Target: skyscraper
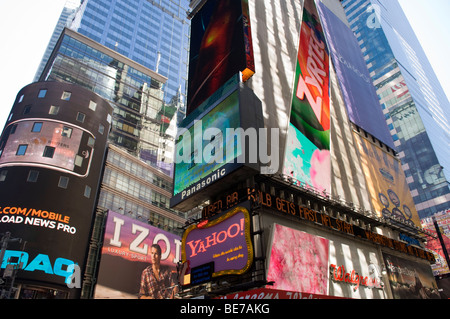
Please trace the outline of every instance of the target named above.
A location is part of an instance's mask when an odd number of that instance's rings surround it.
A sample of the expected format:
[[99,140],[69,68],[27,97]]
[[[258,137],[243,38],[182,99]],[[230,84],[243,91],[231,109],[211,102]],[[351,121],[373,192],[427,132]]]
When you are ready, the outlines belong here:
[[[294,292],[354,298],[421,298],[418,293],[398,288],[408,281],[415,282],[414,274],[407,280],[397,273],[414,268],[426,278],[430,297],[439,297],[429,263],[433,258],[421,248],[420,222],[388,128],[366,65],[357,42],[346,21],[342,6],[338,0],[313,1],[243,0],[192,1],[192,29],[204,31],[191,33],[190,63],[188,114],[177,137],[174,196],[171,200],[172,207],[191,213],[202,207],[200,222],[187,226],[181,242],[182,257],[181,296],[215,296],[229,293],[228,298],[238,298],[265,293],[281,296]],[[367,278],[373,285],[365,287],[347,285],[350,273]],[[403,251],[392,257],[391,249]]]
[[104,1],[100,0],[83,0],[74,20],[71,25],[72,29],[150,69],[155,71],[168,78],[167,84],[165,88],[165,99],[167,103],[181,94],[181,98],[185,100],[188,60],[188,51],[190,24],[186,13],[189,8],[189,0],[165,0],[159,1],[133,0]]
[[359,43],[373,82],[377,90],[378,97],[406,175],[408,184],[421,219],[446,209],[450,206],[450,192],[449,188],[450,168],[450,104],[426,56],[398,2],[394,0],[341,0],[350,25]]
[[67,0],[53,32],[49,42],[35,76],[34,81],[38,81],[45,66],[59,38],[61,33],[66,26],[70,23],[74,16],[80,4],[80,0]]

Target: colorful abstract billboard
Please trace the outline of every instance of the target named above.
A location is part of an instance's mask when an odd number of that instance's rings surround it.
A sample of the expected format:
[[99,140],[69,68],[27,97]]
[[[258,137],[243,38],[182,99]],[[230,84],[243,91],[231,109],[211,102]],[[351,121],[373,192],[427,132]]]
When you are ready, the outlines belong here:
[[331,55],[347,110],[350,121],[362,128],[374,136],[393,149],[395,148],[383,114],[381,108],[377,94],[356,38],[352,30],[345,24],[333,13],[322,2],[318,1],[318,9],[325,32]]
[[307,294],[328,295],[329,271],[329,240],[324,238],[312,235],[276,224],[273,225],[272,236],[268,266],[267,282],[273,282],[271,288],[280,290],[301,292]]
[[103,247],[94,298],[100,299],[106,298],[125,299],[145,298],[152,299],[173,299],[177,291],[178,280],[177,271],[177,265],[181,257],[181,237],[118,213],[109,210],[106,224]]
[[225,83],[229,79],[234,75],[240,72],[242,73],[244,82],[253,75],[255,70],[254,63],[248,4],[248,0],[208,0],[193,17],[191,24],[191,38],[189,68],[189,78],[187,108],[186,114],[188,115]]
[[370,142],[354,131],[354,139],[365,176],[371,199],[372,204],[378,215],[392,220],[398,219],[404,222],[421,227],[421,223],[415,207],[413,199],[406,181],[404,172],[401,166],[401,162],[391,155],[382,150],[380,147]]
[[[201,281],[211,280],[212,278],[227,275],[238,275],[246,273],[250,268],[253,262],[253,246],[251,238],[251,230],[250,215],[247,208],[242,205],[225,213],[219,217],[210,221],[205,221],[190,227],[185,231],[182,241],[182,261],[187,266],[183,283],[185,285],[198,283]],[[204,273],[208,273],[207,277],[196,276],[195,271],[200,269]]]
[[446,274],[450,273],[449,265],[447,261],[447,257],[450,253],[450,209],[436,214],[432,216],[421,220],[423,228],[433,236],[427,236],[426,248],[434,254],[436,261],[432,266],[432,269],[435,276]]
[[383,254],[383,256],[388,273],[391,290],[395,299],[441,299],[436,282],[428,263],[420,263],[404,259],[388,254]]
[[295,179],[308,187],[313,187],[317,190],[329,192],[331,187],[330,140],[330,108],[329,85],[329,57],[325,39],[316,8],[313,0],[306,0],[304,5],[297,64],[293,97],[287,138],[283,173]]

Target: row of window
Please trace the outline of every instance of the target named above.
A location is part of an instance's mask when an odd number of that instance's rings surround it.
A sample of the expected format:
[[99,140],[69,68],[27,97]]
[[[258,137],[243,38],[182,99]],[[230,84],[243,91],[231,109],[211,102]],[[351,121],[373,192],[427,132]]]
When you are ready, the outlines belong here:
[[98,206],[110,209],[113,211],[124,214],[141,221],[147,221],[148,224],[181,236],[183,231],[181,230],[184,224],[167,217],[161,215],[153,211],[149,210],[149,207],[145,207],[118,194],[102,189],[99,198]]
[[[28,174],[27,179],[26,181],[30,183],[35,183],[38,181],[40,172],[36,170],[30,170]],[[60,188],[67,189],[69,184],[70,178],[66,176],[60,176],[58,183],[58,187]],[[0,171],[0,182],[5,182],[8,174],[8,170],[5,169]],[[87,198],[91,198],[91,192],[92,190],[90,186],[86,185],[84,191],[83,196]]]
[[[70,101],[72,93],[68,91],[64,91],[61,97],[61,100],[68,101]],[[48,90],[46,89],[40,89],[38,93],[38,98],[43,99],[41,98],[45,98]],[[95,111],[96,107],[96,103],[92,101],[89,107],[90,108],[94,111]],[[21,95],[18,101],[18,103],[21,103],[23,100],[25,95]]]
[[[60,108],[59,106],[51,105],[48,114],[51,115],[58,115]],[[84,123],[86,118],[86,114],[81,112],[77,112],[76,121],[81,122],[79,123]],[[72,93],[67,91],[64,91],[61,97],[61,100],[70,101]],[[42,127],[42,123],[35,123],[33,127],[32,132],[40,132]],[[97,108],[97,103],[91,100],[88,106],[89,109],[95,112]],[[38,94],[38,98],[45,98],[47,93],[47,89],[41,89]],[[23,113],[24,115],[30,113],[32,105],[28,105],[24,107]],[[99,124],[98,132],[103,135],[105,128],[103,124]],[[18,101],[19,104],[24,100],[24,95],[21,95]],[[13,113],[11,113],[9,117],[8,121],[12,119]],[[11,131],[12,135],[14,132],[14,126]],[[63,136],[65,136],[63,130]]]

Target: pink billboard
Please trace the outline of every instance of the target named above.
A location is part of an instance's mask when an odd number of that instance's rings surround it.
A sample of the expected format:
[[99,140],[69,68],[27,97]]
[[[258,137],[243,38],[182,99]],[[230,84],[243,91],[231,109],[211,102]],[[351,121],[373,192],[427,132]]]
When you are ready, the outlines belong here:
[[267,279],[268,282],[274,282],[271,288],[281,290],[313,294],[328,295],[329,253],[329,240],[303,232],[276,224],[273,227]]

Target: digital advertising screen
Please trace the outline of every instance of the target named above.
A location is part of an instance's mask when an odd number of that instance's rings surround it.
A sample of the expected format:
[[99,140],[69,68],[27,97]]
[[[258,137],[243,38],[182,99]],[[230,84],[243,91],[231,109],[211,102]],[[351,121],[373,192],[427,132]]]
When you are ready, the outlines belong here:
[[91,166],[95,138],[93,134],[87,130],[73,124],[54,121],[47,119],[40,119],[30,120],[26,119],[13,122],[8,125],[9,137],[0,154],[0,167],[23,165],[40,167],[44,167],[75,175],[81,177],[86,177],[89,173],[89,169]]
[[177,273],[177,264],[181,258],[181,238],[178,236],[148,224],[109,210],[108,213],[97,281],[94,298],[99,299],[111,298],[116,299],[173,299],[177,291],[178,278]]
[[329,250],[330,243],[328,239],[316,236],[277,224],[273,224],[272,238],[269,244],[267,281],[275,283],[269,288],[288,291],[294,291],[304,293],[324,295],[328,295],[329,273]]
[[208,0],[191,20],[191,32],[189,70],[189,79],[187,105],[187,116],[193,111],[236,73],[242,72],[244,82],[255,73],[248,4],[248,0]]
[[313,187],[319,191],[325,191],[330,192],[331,188],[330,126],[330,114],[329,77],[330,73],[329,64],[329,54],[319,17],[313,0],[305,0],[303,12],[303,21],[301,26],[300,39],[290,120],[287,137],[283,173],[295,179],[306,186]]
[[240,275],[246,273],[250,268],[253,262],[253,246],[251,238],[251,228],[250,215],[248,209],[242,205],[225,213],[210,221],[206,220],[190,227],[185,231],[182,241],[182,261],[187,267],[183,277],[183,285],[194,285],[202,282],[209,281],[216,277],[227,275]]
[[91,227],[85,225],[77,215],[70,211],[45,210],[44,205],[40,207],[33,207],[25,205],[16,206],[5,204],[7,200],[2,200],[0,204],[0,229],[1,237],[9,231],[11,238],[20,238],[21,242],[12,242],[8,244],[4,252],[1,268],[5,268],[6,264],[21,265],[16,276],[21,279],[53,284],[71,288],[81,288],[74,285],[81,283],[81,276],[84,269],[85,256]]
[[412,261],[388,254],[383,254],[385,265],[387,269],[391,290],[395,299],[441,299],[436,282],[429,264],[425,264]]
[[182,131],[176,143],[175,164],[173,197],[170,202],[172,206],[194,195],[210,185],[218,181],[242,165],[242,163],[238,163],[237,158],[242,154],[241,133],[238,129],[234,133],[230,129],[241,127],[240,115],[239,94],[238,90],[233,92],[199,120],[193,122],[191,126]]

